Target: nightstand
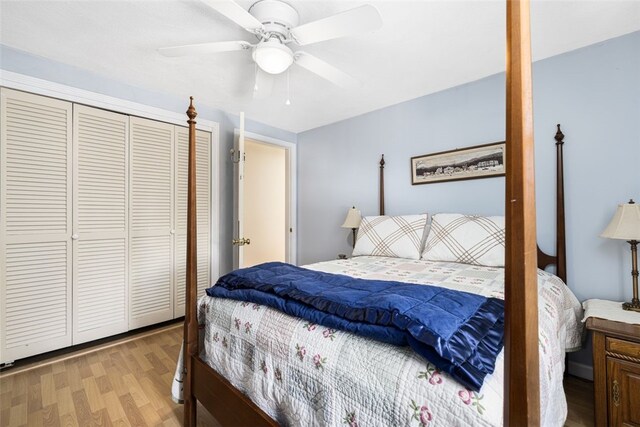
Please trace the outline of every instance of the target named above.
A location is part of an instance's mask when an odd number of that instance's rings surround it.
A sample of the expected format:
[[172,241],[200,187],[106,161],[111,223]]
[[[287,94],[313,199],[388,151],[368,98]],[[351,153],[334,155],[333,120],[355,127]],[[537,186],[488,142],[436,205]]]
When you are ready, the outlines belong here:
[[[593,360],[595,412],[595,426],[640,426],[640,323],[640,314],[636,313],[623,311],[619,303],[591,300],[585,303],[587,320],[586,327],[593,332]],[[594,306],[590,311],[589,302]],[[631,321],[618,321],[626,318]],[[616,312],[618,306],[620,313]]]

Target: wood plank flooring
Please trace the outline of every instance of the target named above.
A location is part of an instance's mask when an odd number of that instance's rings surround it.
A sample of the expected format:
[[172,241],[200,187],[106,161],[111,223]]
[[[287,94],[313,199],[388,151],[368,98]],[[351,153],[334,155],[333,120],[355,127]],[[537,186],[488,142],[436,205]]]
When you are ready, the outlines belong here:
[[[99,349],[88,353],[15,372],[10,371],[0,374],[0,426],[182,426],[182,406],[173,402],[169,394],[182,338],[182,329],[180,324],[165,329],[158,333],[150,333],[112,347]],[[199,426],[219,426],[212,416],[203,408],[199,406]]]
[[[181,324],[151,332],[116,345],[40,363],[36,366],[12,370],[0,374],[0,426],[182,426],[182,406],[173,402],[170,395],[171,385],[182,338]],[[569,414],[566,425],[572,427],[593,426],[593,383],[568,376],[565,383],[569,405]],[[214,418],[200,405],[198,411],[198,425],[220,427]]]
[[593,382],[570,376],[566,376],[564,383],[565,393],[567,397],[568,411],[567,419],[565,425],[567,427],[593,427],[595,420],[593,396]]

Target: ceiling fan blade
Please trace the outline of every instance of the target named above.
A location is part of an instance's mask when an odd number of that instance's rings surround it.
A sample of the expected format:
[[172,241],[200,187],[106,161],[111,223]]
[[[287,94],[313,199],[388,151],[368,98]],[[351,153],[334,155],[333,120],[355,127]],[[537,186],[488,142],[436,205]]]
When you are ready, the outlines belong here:
[[373,5],[365,5],[299,26],[291,30],[291,34],[296,42],[300,45],[304,45],[356,34],[373,31],[379,29],[382,25],[382,19],[378,10]]
[[173,57],[201,54],[217,53],[244,50],[249,48],[253,45],[244,41],[226,41],[224,42],[213,42],[169,47],[159,48],[158,52],[164,56]]
[[356,79],[333,66],[318,58],[305,52],[297,51],[295,57],[295,63],[313,73],[345,89],[361,87],[361,83]]
[[210,7],[245,29],[250,32],[255,33],[263,30],[263,24],[233,0],[200,0]]
[[254,88],[253,93],[253,98],[258,100],[259,99],[264,99],[270,96],[272,92],[275,80],[274,75],[267,73],[263,71],[258,67],[256,71]]

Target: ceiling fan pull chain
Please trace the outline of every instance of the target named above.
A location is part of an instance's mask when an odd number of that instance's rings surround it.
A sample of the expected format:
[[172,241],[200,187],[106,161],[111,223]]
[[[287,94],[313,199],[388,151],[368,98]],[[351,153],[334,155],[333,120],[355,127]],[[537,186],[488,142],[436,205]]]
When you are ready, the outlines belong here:
[[288,106],[291,105],[290,96],[290,69],[291,68],[287,69],[287,98],[284,104]]
[[257,63],[254,63],[254,93],[258,91],[258,67]]

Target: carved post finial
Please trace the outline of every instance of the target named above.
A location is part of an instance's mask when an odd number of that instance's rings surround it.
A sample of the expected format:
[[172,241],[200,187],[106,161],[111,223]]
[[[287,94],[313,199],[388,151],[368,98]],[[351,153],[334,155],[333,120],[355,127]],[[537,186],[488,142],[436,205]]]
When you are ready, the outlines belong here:
[[555,135],[556,144],[562,144],[564,143],[563,138],[564,140],[564,135],[561,130],[560,127],[562,125],[558,124],[557,125],[557,131]]
[[189,118],[189,121],[193,121],[196,118],[197,114],[196,110],[193,104],[193,96],[190,96],[190,104],[186,113]]
[[381,159],[379,163],[381,168],[383,168],[385,164],[384,155],[385,154],[382,154]]

